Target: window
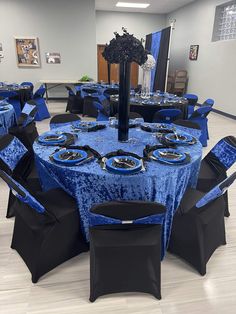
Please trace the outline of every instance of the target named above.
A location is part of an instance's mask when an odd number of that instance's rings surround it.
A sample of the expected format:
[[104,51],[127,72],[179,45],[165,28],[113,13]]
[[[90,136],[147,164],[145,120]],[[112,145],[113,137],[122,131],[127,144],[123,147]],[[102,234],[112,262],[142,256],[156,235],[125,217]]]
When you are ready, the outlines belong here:
[[235,0],[223,4],[216,7],[215,19],[214,26],[212,41],[227,40],[229,40],[236,39],[236,0]]

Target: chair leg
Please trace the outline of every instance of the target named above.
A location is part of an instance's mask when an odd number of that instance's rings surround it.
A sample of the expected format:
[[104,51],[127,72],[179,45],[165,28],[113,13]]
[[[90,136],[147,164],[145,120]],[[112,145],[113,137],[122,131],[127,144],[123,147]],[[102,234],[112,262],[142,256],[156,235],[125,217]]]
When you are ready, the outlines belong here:
[[6,218],[11,218],[15,216],[14,204],[16,200],[16,199],[12,192],[10,190],[9,194],[8,203],[7,209]]
[[228,199],[228,193],[226,190],[226,192],[223,196],[225,204],[225,208],[224,215],[225,217],[229,217],[230,216]]
[[38,276],[34,275],[32,275],[32,283],[36,284],[38,282],[39,278]]

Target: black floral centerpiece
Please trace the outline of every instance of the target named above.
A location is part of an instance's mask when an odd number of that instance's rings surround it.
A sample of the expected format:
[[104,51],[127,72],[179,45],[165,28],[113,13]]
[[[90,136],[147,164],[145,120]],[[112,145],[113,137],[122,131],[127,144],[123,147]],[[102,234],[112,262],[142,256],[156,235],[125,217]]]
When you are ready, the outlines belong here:
[[108,63],[112,63],[119,64],[120,69],[119,74],[119,110],[118,133],[118,141],[128,141],[129,119],[129,107],[130,85],[130,79],[131,63],[135,62],[141,65],[145,63],[147,59],[147,52],[144,48],[142,42],[135,37],[131,34],[129,34],[125,28],[122,28],[123,34],[121,35],[115,32],[115,36],[105,48],[102,55]]

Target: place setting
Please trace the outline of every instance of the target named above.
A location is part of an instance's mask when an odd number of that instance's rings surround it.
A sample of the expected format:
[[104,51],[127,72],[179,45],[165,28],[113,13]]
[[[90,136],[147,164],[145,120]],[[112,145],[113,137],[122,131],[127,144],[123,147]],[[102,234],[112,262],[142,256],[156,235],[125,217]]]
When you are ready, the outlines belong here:
[[156,135],[158,140],[161,144],[168,145],[193,145],[197,143],[197,139],[193,136],[189,134],[176,131],[174,128],[171,133],[163,133],[165,134],[158,132]]
[[0,105],[0,112],[6,111],[10,109],[9,106],[4,105]]
[[86,122],[88,121],[84,121],[71,126],[71,130],[76,133],[83,132],[95,132],[99,130],[102,130],[106,128],[106,124],[99,123],[92,121]]
[[77,135],[70,133],[65,132],[61,132],[55,131],[57,132],[52,132],[44,134],[39,136],[36,140],[40,145],[47,146],[68,146],[74,144],[77,139]]
[[96,159],[101,158],[101,155],[95,150],[86,144],[85,146],[77,146],[63,147],[55,150],[49,157],[50,161],[60,165],[72,167],[70,166],[79,166],[83,164],[88,163]]
[[127,175],[137,174],[146,171],[146,168],[144,163],[144,159],[136,154],[130,152],[126,152],[122,150],[116,150],[118,151],[111,152],[100,158],[98,162],[103,170],[112,173],[112,174]]
[[146,145],[146,146],[143,152],[144,157],[149,161],[154,161],[169,165],[175,166],[187,164],[191,162],[191,157],[189,153],[188,152],[184,152],[175,147],[169,147],[162,145],[153,145],[155,146]]
[[175,129],[174,127],[169,125],[170,124],[162,123],[144,123],[140,125],[140,128],[144,131],[154,133],[173,133]]

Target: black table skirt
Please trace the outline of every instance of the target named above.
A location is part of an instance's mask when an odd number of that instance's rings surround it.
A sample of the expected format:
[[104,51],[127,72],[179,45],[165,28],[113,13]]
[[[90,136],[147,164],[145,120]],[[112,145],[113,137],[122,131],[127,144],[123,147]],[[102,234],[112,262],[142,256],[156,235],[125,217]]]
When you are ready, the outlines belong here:
[[[130,103],[130,112],[134,112],[139,113],[143,117],[145,122],[152,122],[153,120],[154,114],[158,111],[162,109],[180,109],[182,112],[182,116],[178,118],[183,119],[187,119],[188,117],[188,106],[186,102],[186,104],[180,103],[175,103],[172,105],[168,104],[154,105],[150,105],[136,104]],[[117,114],[118,112],[118,101],[111,100],[111,111],[110,115],[113,116]]]

